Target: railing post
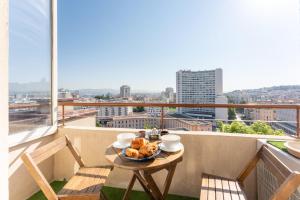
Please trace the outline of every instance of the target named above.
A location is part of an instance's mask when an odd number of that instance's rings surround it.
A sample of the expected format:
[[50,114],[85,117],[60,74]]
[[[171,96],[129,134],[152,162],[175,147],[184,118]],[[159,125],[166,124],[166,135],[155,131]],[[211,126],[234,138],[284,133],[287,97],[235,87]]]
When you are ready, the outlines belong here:
[[161,124],[160,128],[163,129],[164,129],[164,107],[161,107],[161,123],[159,124]]
[[296,136],[298,138],[300,138],[300,108],[298,105],[296,112],[296,121],[297,119],[296,123],[297,125]]
[[64,127],[65,123],[65,118],[64,105],[62,105],[62,124]]

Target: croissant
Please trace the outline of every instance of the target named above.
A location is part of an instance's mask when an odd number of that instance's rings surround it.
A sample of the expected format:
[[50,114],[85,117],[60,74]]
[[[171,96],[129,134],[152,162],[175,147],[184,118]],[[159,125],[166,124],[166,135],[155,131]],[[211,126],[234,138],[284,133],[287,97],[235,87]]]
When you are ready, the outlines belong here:
[[140,149],[141,147],[146,145],[147,143],[147,141],[143,138],[137,138],[133,140],[132,140],[131,144],[131,148],[136,149]]
[[146,146],[142,146],[139,150],[139,153],[142,154],[147,157],[150,156],[152,156],[155,152],[152,146],[153,145],[144,145]]
[[127,148],[125,153],[126,155],[126,156],[134,158],[138,158],[139,154],[139,151],[135,149],[129,148]]

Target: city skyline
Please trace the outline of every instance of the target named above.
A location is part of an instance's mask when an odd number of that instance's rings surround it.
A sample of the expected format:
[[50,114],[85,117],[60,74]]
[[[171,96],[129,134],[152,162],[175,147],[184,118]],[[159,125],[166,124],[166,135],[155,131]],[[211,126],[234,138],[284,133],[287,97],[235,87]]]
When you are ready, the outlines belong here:
[[[224,74],[224,91],[226,92],[238,89],[258,88],[279,85],[295,85],[300,84],[298,76],[300,72],[300,55],[299,35],[300,31],[298,0],[284,1],[280,0],[274,1],[267,0],[261,1],[235,1],[231,4],[220,1],[203,2],[199,1],[174,1],[132,2],[128,1],[118,2],[105,2],[93,1],[83,4],[79,1],[59,1],[58,11],[59,66],[59,87],[70,88],[117,88],[125,83],[138,90],[149,90],[160,91],[168,86],[175,87],[175,72],[182,69],[201,70],[219,68],[223,68]],[[80,12],[83,10],[89,10],[89,12]]]

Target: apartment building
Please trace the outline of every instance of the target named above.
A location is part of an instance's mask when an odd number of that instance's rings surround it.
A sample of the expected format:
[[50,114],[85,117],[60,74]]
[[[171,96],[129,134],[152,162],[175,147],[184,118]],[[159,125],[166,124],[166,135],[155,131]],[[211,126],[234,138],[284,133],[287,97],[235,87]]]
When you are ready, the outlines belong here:
[[247,119],[263,121],[275,121],[276,119],[276,111],[273,109],[245,109],[245,116]]
[[130,98],[131,96],[131,90],[130,86],[126,85],[122,85],[120,88],[120,97],[123,98]]
[[[154,128],[160,128],[160,125],[161,121],[160,117],[152,117],[144,115],[145,116],[140,116],[118,117],[114,117],[109,120],[111,121],[107,121],[106,124],[107,127],[122,128],[133,128],[137,129]],[[212,131],[212,124],[208,122],[206,122],[195,120],[180,119],[171,117],[168,117],[164,119],[164,126],[163,128],[176,130],[177,129],[189,131]]]
[[[145,109],[148,115],[153,116],[160,116],[162,112],[162,108],[158,107],[146,107]],[[168,113],[169,112],[169,108],[165,107],[164,109],[164,113]]]
[[166,118],[164,122],[164,128],[166,128],[170,130],[175,129],[180,129],[188,131],[212,131],[212,124],[209,122],[195,120],[177,119],[175,118]]
[[97,117],[105,117],[122,116],[127,116],[133,113],[133,111],[132,107],[100,107],[98,108],[97,109]]
[[107,122],[107,127],[122,128],[132,128],[136,129],[153,128],[159,128],[160,124],[160,118],[158,117],[151,117],[144,115],[146,116],[136,116],[118,117],[114,117],[110,119],[112,120]]
[[[214,70],[195,71],[187,70],[181,70],[176,73],[176,102],[184,104],[208,104],[223,103],[227,103],[227,98],[223,94],[223,74],[222,69],[219,68]],[[199,118],[209,118],[211,119],[216,118],[221,119],[219,118],[227,119],[227,109],[203,108],[178,108],[177,111],[180,114],[185,114]]]

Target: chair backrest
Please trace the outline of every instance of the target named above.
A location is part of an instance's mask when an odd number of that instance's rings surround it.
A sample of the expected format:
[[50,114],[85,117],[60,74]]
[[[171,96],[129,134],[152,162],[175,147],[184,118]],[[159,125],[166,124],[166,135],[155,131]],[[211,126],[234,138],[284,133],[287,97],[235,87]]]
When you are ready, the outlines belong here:
[[66,147],[68,147],[78,164],[83,168],[84,164],[81,158],[74,147],[72,145],[69,139],[65,136],[63,136],[39,148],[32,152],[28,153],[24,153],[21,157],[27,169],[36,182],[43,192],[47,198],[49,200],[58,200],[57,196],[38,167],[37,165],[43,161],[50,157],[59,151]]
[[287,199],[290,197],[300,184],[300,176],[299,172],[293,171],[292,171],[282,162],[271,152],[267,145],[263,145],[246,167],[238,177],[237,180],[242,184],[246,178],[256,166],[259,160],[261,160],[264,162],[264,166],[270,171],[272,175],[276,177],[277,181],[278,181],[279,187],[274,193],[270,199],[271,200],[282,200]]

